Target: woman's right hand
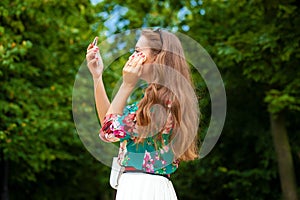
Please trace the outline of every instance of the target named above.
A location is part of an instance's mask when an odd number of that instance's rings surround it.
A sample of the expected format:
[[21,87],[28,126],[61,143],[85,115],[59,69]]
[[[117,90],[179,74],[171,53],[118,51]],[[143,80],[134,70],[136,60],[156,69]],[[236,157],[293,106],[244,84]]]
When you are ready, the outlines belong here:
[[104,68],[102,59],[99,52],[99,48],[95,45],[94,44],[90,44],[87,49],[86,60],[87,60],[87,64],[91,74],[92,74],[93,78],[95,79],[99,78],[102,74]]

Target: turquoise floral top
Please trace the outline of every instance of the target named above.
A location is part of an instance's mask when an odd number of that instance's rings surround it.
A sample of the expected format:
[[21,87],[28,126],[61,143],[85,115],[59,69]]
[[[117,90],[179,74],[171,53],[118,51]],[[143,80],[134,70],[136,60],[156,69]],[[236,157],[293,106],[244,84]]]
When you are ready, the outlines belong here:
[[110,114],[105,117],[103,126],[100,131],[99,135],[102,140],[106,142],[115,142],[120,141],[119,153],[118,157],[119,163],[123,166],[133,167],[136,169],[144,171],[149,173],[160,174],[170,174],[174,172],[178,167],[179,162],[175,159],[172,151],[169,145],[170,135],[172,133],[173,123],[171,115],[168,117],[164,127],[162,131],[162,135],[163,143],[155,140],[156,135],[151,136],[144,139],[143,143],[135,143],[138,137],[136,131],[136,112],[138,108],[137,103],[126,106],[122,115],[114,114]]

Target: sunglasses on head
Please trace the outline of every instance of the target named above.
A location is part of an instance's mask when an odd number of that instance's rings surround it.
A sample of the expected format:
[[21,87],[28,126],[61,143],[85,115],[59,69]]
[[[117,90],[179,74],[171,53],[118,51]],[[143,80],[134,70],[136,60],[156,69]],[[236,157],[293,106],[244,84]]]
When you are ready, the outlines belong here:
[[163,45],[162,32],[163,31],[159,28],[158,28],[154,30],[154,32],[159,33],[161,42],[162,46]]

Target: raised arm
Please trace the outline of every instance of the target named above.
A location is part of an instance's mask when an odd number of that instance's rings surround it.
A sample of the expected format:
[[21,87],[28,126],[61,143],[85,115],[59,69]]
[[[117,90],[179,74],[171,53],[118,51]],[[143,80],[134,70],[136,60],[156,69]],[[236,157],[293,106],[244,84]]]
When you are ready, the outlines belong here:
[[102,76],[97,79],[94,79],[94,92],[96,107],[98,115],[101,125],[103,125],[103,121],[105,116],[107,112],[109,107],[110,107],[110,102],[107,96],[102,79]]
[[142,64],[145,60],[145,55],[141,53],[137,54],[135,54],[131,56],[125,65],[123,69],[123,82],[121,86],[113,100],[106,114],[123,114],[123,110],[126,104],[127,100],[135,86],[141,74]]
[[106,142],[114,142],[119,141],[119,139],[127,136],[127,133],[125,131],[123,121],[124,117],[123,113],[127,100],[135,86],[141,74],[141,69],[143,61],[145,61],[145,55],[141,54],[135,54],[131,56],[125,65],[123,69],[123,82],[112,102],[105,116],[99,135],[102,140]]
[[[89,69],[92,75],[94,83],[94,94],[97,112],[101,124],[103,127],[103,121],[106,114],[110,105],[110,103],[105,90],[102,78],[103,68],[103,62],[99,52],[99,48],[96,46],[97,45],[93,43],[88,46],[86,55],[87,63]],[[97,41],[98,37],[94,39]]]

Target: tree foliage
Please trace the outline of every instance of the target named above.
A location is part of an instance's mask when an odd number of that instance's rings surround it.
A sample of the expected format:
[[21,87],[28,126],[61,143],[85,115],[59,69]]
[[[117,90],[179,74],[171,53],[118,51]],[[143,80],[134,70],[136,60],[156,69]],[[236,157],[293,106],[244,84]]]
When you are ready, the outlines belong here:
[[[0,30],[0,61],[1,65],[0,72],[0,104],[0,129],[1,167],[4,162],[8,162],[9,172],[9,190],[11,199],[20,199],[29,197],[33,199],[66,199],[95,198],[108,187],[106,180],[101,178],[101,173],[108,174],[109,170],[94,160],[83,147],[76,133],[71,112],[72,89],[75,75],[84,58],[84,53],[89,41],[101,26],[90,26],[96,23],[96,9],[87,1],[73,1],[69,0],[51,1],[37,1],[33,0],[21,1],[11,1],[5,0],[0,2],[0,17],[1,21]],[[89,184],[99,186],[94,190],[90,190]]]
[[[31,0],[19,1],[1,0],[0,5],[0,135],[1,167],[8,162],[8,186],[11,199],[79,199],[112,199],[113,193],[108,184],[109,168],[96,161],[83,146],[76,132],[72,115],[72,89],[77,71],[85,57],[85,48],[95,35],[100,36],[100,42],[107,36],[129,29],[158,26],[185,33],[197,41],[208,51],[219,68],[225,83],[228,103],[227,119],[221,138],[212,152],[202,160],[181,164],[178,171],[171,177],[179,199],[281,199],[281,193],[276,154],[273,145],[270,132],[269,114],[286,113],[286,127],[289,134],[291,148],[295,169],[300,167],[299,98],[300,77],[299,64],[299,42],[300,38],[299,21],[299,4],[296,0],[280,1],[271,0],[233,1],[142,1],[134,1],[104,0],[93,6],[90,1],[55,0],[43,1]],[[200,134],[204,132],[209,122],[209,96],[201,77],[193,70],[193,76],[198,94],[201,98],[201,109],[203,114]],[[110,98],[121,75],[122,66],[125,62],[127,53],[105,69],[104,80]],[[295,170],[299,191],[299,170]]]

